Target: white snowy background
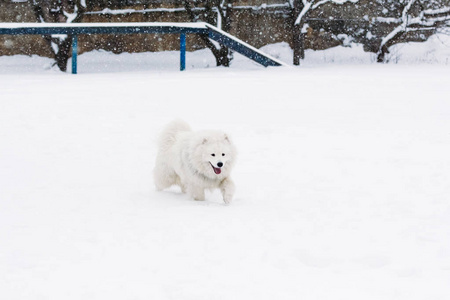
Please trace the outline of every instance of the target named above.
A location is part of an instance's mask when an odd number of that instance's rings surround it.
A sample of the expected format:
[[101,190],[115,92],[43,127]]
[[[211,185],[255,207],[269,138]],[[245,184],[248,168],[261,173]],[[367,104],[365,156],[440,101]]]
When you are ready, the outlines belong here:
[[[230,69],[214,67],[214,57],[206,50],[187,54],[187,71],[179,72],[179,52],[113,55],[102,51],[79,55],[79,75],[65,74],[50,68],[51,60],[34,56],[0,57],[0,298],[9,300],[150,299],[198,299],[407,300],[449,300],[450,295],[450,40],[445,36],[435,36],[428,43],[400,45],[393,49],[389,64],[376,64],[374,56],[357,47],[314,52],[308,51],[302,67],[264,68],[238,55]],[[238,162],[233,174],[237,187],[236,198],[230,206],[224,206],[218,192],[209,193],[205,202],[195,202],[175,188],[164,192],[155,192],[152,181],[157,136],[162,127],[175,118],[185,119],[196,129],[221,129],[230,133],[239,150]],[[289,64],[293,53],[285,43],[262,48],[267,52]]]

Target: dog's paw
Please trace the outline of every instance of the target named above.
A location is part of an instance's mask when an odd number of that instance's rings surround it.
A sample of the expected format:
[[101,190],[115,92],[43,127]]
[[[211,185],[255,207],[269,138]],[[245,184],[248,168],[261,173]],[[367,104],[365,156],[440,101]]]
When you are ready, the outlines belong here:
[[232,197],[224,197],[223,199],[225,204],[228,205],[230,205],[232,201]]
[[228,205],[231,204],[235,190],[235,186],[232,180],[228,178],[221,183],[221,194],[222,192],[224,202]]

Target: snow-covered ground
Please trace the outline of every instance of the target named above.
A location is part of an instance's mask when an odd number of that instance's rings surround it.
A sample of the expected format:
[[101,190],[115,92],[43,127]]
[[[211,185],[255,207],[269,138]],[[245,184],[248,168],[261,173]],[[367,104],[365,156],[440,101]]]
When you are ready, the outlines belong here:
[[[212,57],[206,50],[188,54],[187,72],[178,72],[178,52],[114,55],[102,52],[89,53],[79,56],[79,75],[64,74],[49,68],[50,60],[37,57],[0,57],[0,298],[9,300],[150,299],[193,299],[414,300],[448,300],[450,295],[450,85],[449,44],[436,47],[431,42],[418,45],[405,45],[397,51],[397,63],[374,65],[372,56],[363,52],[359,47],[307,53],[303,68],[263,68],[239,56],[230,69],[216,68]],[[217,192],[208,194],[205,202],[195,202],[175,189],[156,193],[151,182],[157,134],[166,123],[177,117],[185,119],[196,129],[215,128],[228,131],[239,148],[239,159],[233,174],[237,187],[236,200],[229,206],[223,205]],[[286,44],[264,47],[266,51],[288,63],[292,57]],[[424,61],[413,55],[421,51],[430,58]]]

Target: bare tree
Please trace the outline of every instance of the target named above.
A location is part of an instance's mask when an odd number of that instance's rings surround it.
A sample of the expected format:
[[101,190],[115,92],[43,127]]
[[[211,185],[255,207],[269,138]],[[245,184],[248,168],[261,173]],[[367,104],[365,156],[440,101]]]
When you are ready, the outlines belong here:
[[[225,31],[229,32],[231,28],[233,5],[233,0],[183,0],[184,6],[192,22],[196,22],[201,20],[216,26]],[[215,57],[217,66],[223,66],[228,67],[232,59],[233,59],[232,52],[229,48],[221,44],[218,45],[214,43],[205,35],[201,35],[202,40],[211,51]]]
[[294,50],[293,65],[300,65],[300,59],[304,59],[304,41],[307,25],[308,27],[307,20],[311,12],[317,9],[323,5],[329,3],[338,4],[342,4],[350,2],[355,3],[361,0],[290,0],[290,5],[292,9],[295,18],[293,32],[293,40]]
[[[86,0],[33,0],[33,8],[37,21],[43,23],[75,23],[80,21],[86,9]],[[66,71],[68,59],[70,58],[70,52],[72,41],[72,36],[68,35],[49,35],[44,37],[51,48],[54,55],[55,63],[61,71]]]
[[425,1],[415,0],[403,0],[402,3],[404,5],[400,19],[400,24],[397,26],[382,39],[377,55],[377,62],[385,62],[385,56],[389,51],[389,47],[395,44],[408,41],[409,35],[424,32],[432,34],[434,33],[440,28],[448,26],[448,22],[450,21],[450,5],[449,1],[438,1],[429,0]]

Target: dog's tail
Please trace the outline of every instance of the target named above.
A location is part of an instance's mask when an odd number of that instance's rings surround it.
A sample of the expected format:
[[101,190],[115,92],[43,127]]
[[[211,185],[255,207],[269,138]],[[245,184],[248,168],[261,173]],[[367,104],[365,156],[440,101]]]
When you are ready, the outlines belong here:
[[177,134],[184,131],[191,131],[191,127],[185,121],[178,119],[176,119],[168,124],[164,129],[161,134],[159,138],[158,145],[159,143],[159,149],[162,151],[166,151],[175,143]]

